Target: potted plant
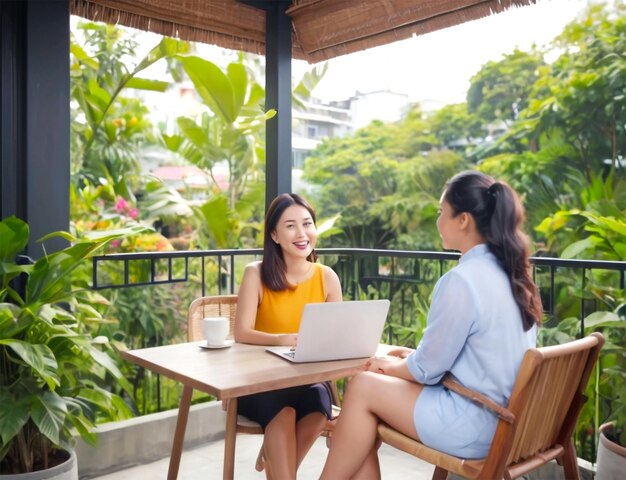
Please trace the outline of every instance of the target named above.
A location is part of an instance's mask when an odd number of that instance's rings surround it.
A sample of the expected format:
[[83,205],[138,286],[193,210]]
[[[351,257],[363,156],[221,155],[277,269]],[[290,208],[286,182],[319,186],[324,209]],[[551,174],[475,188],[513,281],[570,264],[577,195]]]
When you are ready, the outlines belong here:
[[596,465],[596,480],[612,480],[620,478],[624,475],[626,467],[626,429],[623,422],[619,427],[616,421],[604,423],[599,429],[599,437],[597,458]]
[[[95,236],[78,239],[66,232],[57,232],[44,237],[42,241],[52,236],[62,236],[72,243],[67,248],[43,257],[32,264],[20,265],[17,258],[27,244],[29,235],[28,225],[14,216],[0,220],[0,474],[21,474],[49,468],[71,455],[74,439],[78,435],[94,446],[97,439],[92,430],[96,419],[113,420],[130,416],[130,411],[121,398],[112,394],[103,386],[105,377],[112,374],[118,382],[125,382],[114,361],[105,351],[110,348],[105,337],[92,338],[80,320],[86,316],[97,318],[98,314],[83,298],[86,290],[73,288],[70,278],[90,255],[111,240],[142,231],[145,227],[133,227],[107,232],[96,232]],[[77,471],[75,467],[73,475],[77,479]]]
[[600,360],[598,390],[608,408],[608,420],[599,427],[599,434],[596,464],[596,480],[609,480],[622,478],[626,469],[626,298],[622,298],[618,306],[611,312],[595,312],[598,316],[594,319],[604,325],[608,340]]

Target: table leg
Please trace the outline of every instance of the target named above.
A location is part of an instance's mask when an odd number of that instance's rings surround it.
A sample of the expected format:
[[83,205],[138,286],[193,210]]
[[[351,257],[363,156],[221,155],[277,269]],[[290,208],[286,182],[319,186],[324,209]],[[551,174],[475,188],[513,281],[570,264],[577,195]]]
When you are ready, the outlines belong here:
[[176,480],[178,473],[183,446],[187,422],[190,408],[193,389],[188,386],[184,386],[179,406],[175,432],[169,464],[167,479],[170,480]]
[[236,438],[237,416],[237,398],[228,399],[225,433],[225,446],[224,461],[223,480],[233,480],[234,476],[235,446]]

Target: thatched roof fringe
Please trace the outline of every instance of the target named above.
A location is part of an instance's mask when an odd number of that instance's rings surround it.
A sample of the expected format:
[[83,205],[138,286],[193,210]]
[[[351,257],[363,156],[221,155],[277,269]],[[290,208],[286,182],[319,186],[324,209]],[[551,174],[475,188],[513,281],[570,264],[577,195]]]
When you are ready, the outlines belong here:
[[[234,25],[230,26],[219,20],[220,16],[217,12],[215,17],[208,21],[202,18],[197,19],[193,22],[204,23],[203,27],[194,26],[190,21],[185,22],[185,17],[181,15],[171,15],[176,21],[158,18],[154,16],[152,11],[144,11],[140,14],[109,6],[99,4],[97,0],[71,0],[70,8],[71,14],[96,21],[112,24],[117,24],[183,40],[217,45],[234,50],[239,50],[263,55],[265,50],[265,42],[264,29],[257,32],[246,31],[247,37],[236,34],[237,29],[243,29],[244,25]],[[163,2],[163,0],[152,0],[152,3],[167,3],[170,7],[183,8],[178,2]],[[265,15],[263,11],[254,9],[261,18],[261,24],[264,25]],[[246,38],[248,37],[258,37],[258,39]],[[103,1],[103,3],[116,3]],[[254,23],[258,23],[255,18]]]
[[[385,2],[370,2],[366,12],[354,7],[352,14],[361,18],[357,21],[350,21],[348,26],[339,26],[343,21],[339,15],[333,23],[331,16],[334,12],[326,11],[326,5],[331,5],[339,11],[347,6],[340,5],[351,0],[295,0],[295,4],[287,10],[292,17],[297,38],[309,62],[314,63],[342,55],[409,38],[414,35],[421,35],[504,11],[510,8],[536,3],[536,0],[509,0],[453,1],[449,0],[416,2],[411,0],[394,0],[394,18],[390,19],[387,15]],[[387,28],[390,23],[399,25],[392,29]]]
[[[312,63],[424,34],[504,11],[514,7],[532,4],[538,0],[292,0],[286,13],[293,19],[292,56]],[[71,0],[71,13],[94,20],[123,25],[185,40],[214,44],[227,48],[264,55],[265,41],[265,11],[234,0]]]

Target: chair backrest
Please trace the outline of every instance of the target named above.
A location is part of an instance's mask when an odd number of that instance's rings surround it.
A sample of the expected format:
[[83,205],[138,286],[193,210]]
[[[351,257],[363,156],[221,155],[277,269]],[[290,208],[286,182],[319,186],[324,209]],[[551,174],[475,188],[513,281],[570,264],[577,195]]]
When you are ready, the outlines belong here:
[[196,341],[203,340],[204,336],[202,330],[202,318],[209,317],[221,316],[229,318],[230,324],[228,339],[233,339],[234,325],[237,307],[238,295],[220,295],[218,296],[210,296],[200,297],[194,300],[190,305],[188,312],[188,326],[187,337],[188,341]]
[[482,478],[501,478],[505,468],[513,478],[533,469],[533,458],[541,456],[542,460],[558,457],[570,443],[578,416],[585,400],[584,392],[591,372],[604,342],[604,337],[599,333],[594,333],[584,338],[561,345],[528,350],[525,355],[507,408],[515,415],[516,419],[513,424],[500,420],[480,476]]

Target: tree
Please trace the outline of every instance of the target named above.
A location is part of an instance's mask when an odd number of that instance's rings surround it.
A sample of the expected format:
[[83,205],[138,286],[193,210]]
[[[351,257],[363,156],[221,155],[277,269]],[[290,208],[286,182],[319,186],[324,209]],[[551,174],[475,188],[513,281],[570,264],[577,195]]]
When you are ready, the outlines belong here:
[[[195,56],[181,56],[177,58],[184,72],[192,81],[199,98],[205,107],[204,111],[194,118],[186,116],[177,118],[178,132],[173,135],[162,135],[165,145],[189,163],[195,165],[204,171],[210,187],[209,199],[200,206],[194,208],[196,226],[204,245],[220,248],[231,248],[255,246],[256,235],[261,231],[261,221],[263,214],[265,151],[264,137],[266,120],[277,114],[274,110],[264,111],[265,91],[255,77],[264,73],[256,57],[240,52],[236,61],[230,63],[223,69],[208,60]],[[321,79],[326,69],[325,64],[306,73],[293,92],[294,101],[301,102],[309,98],[311,91]],[[215,173],[219,167],[229,174],[227,182],[220,182]]]
[[[263,181],[264,151],[263,134],[266,120],[276,114],[274,110],[263,112],[263,105],[265,96],[263,88],[250,76],[241,56],[238,61],[231,63],[223,70],[214,63],[196,56],[181,56],[177,58],[186,74],[190,78],[205,109],[195,118],[183,116],[177,119],[178,132],[172,135],[162,134],[164,144],[187,162],[197,166],[204,171],[210,187],[208,200],[200,206],[194,208],[196,228],[204,242],[210,241],[215,248],[233,248],[242,246],[241,230],[250,219],[258,218],[259,205],[263,205]],[[229,178],[224,186],[214,174],[221,165],[227,173]]]
[[432,134],[441,144],[449,147],[454,141],[463,140],[469,142],[474,138],[483,138],[486,134],[484,127],[476,116],[469,113],[467,103],[447,105],[436,111],[431,120],[432,130]]
[[390,151],[394,149],[392,145],[396,129],[375,121],[370,125],[358,131],[354,136],[334,139],[324,141],[305,162],[303,178],[315,186],[310,196],[314,198],[320,216],[342,215],[337,225],[344,230],[343,240],[338,241],[350,246],[382,247],[388,243],[389,236],[379,219],[372,215],[370,208],[381,197],[392,194],[395,190],[396,185],[394,173],[398,165]]
[[386,228],[394,232],[394,240],[390,248],[413,250],[438,250],[442,248],[436,225],[440,196],[445,186],[445,182],[455,174],[469,166],[461,155],[451,150],[434,150],[423,156],[419,155],[402,162],[396,174],[397,180],[397,191],[388,197],[382,198],[374,207],[372,213],[381,217]]
[[481,120],[484,126],[500,121],[509,126],[518,118],[519,114],[528,104],[532,87],[537,79],[538,69],[544,62],[541,53],[534,48],[529,52],[525,52],[515,49],[512,53],[504,55],[503,59],[497,62],[491,61],[482,66],[478,73],[471,78],[471,83],[467,95],[467,109],[469,113],[474,114]]
[[536,96],[525,113],[527,131],[544,132],[557,129],[562,130],[567,141],[574,145],[581,161],[581,165],[590,180],[592,171],[603,168],[604,159],[610,160],[612,170],[617,168],[619,159],[623,159],[626,152],[626,61],[623,54],[626,49],[626,6],[617,2],[611,10],[604,5],[597,5],[590,7],[583,21],[570,23],[557,40],[557,45],[566,50],[552,67],[551,75],[545,76],[535,87]]
[[168,85],[166,81],[145,79],[139,76],[145,69],[160,60],[188,50],[188,44],[166,37],[132,68],[127,67],[128,58],[136,58],[137,42],[119,27],[93,23],[80,23],[79,28],[84,37],[84,48],[73,33],[70,48],[71,54],[71,97],[73,101],[71,111],[72,123],[71,149],[73,184],[81,189],[85,184],[110,186],[114,194],[128,200],[134,200],[133,190],[137,189],[139,172],[138,153],[153,137],[147,109],[140,100],[123,96],[122,91],[130,88],[164,92]]
[[[581,208],[579,192],[597,177],[607,177],[612,168],[611,181],[618,182],[625,177],[622,169],[618,167],[626,146],[624,132],[626,116],[624,98],[626,64],[622,52],[626,43],[624,6],[617,4],[612,9],[603,4],[590,7],[583,18],[568,25],[560,36],[556,38],[551,47],[562,54],[553,64],[541,66],[537,71],[537,78],[531,89],[530,100],[515,122],[511,123],[509,131],[488,150],[479,151],[480,169],[497,177],[506,179],[524,196],[530,226],[536,225],[555,212],[573,207]],[[584,172],[585,180],[575,172]],[[617,182],[612,189],[617,192]],[[607,200],[620,202],[617,198]]]
[[359,130],[352,136],[324,141],[305,162],[304,179],[313,185],[311,195],[315,198],[318,209],[322,215],[340,215],[337,225],[345,233],[334,241],[350,247],[377,248],[425,248],[435,246],[438,237],[434,227],[439,197],[446,180],[463,165],[461,156],[448,150],[439,151],[439,142],[433,134],[432,122],[421,114],[419,107],[415,107],[399,122],[387,124],[377,121]]

